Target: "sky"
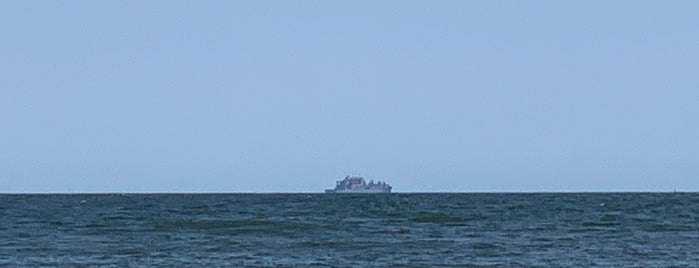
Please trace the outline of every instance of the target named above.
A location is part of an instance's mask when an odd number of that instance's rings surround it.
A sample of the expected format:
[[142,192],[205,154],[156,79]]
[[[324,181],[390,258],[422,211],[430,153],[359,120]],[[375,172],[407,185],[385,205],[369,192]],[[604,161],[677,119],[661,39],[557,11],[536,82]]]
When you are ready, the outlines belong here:
[[699,191],[699,1],[174,1],[162,1],[3,1],[0,5],[0,193],[79,192],[320,192],[348,174],[391,183],[396,192]]

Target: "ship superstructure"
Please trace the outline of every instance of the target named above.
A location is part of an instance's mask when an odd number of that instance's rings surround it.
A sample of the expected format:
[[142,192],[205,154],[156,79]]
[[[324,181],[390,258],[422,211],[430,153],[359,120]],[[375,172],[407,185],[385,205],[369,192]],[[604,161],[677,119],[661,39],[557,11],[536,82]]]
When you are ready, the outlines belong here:
[[328,193],[390,193],[393,187],[384,182],[378,181],[376,183],[372,180],[368,183],[361,177],[354,177],[346,176],[344,179],[336,182],[336,187],[333,189],[326,189],[325,192]]

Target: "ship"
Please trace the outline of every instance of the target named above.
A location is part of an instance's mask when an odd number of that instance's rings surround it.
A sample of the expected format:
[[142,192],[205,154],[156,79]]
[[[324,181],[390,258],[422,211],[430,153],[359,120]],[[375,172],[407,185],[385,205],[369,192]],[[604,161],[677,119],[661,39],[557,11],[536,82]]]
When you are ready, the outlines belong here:
[[336,182],[336,187],[333,189],[326,189],[324,193],[390,193],[393,187],[385,182],[377,181],[376,183],[372,180],[368,183],[361,177],[354,177],[346,176],[344,179]]

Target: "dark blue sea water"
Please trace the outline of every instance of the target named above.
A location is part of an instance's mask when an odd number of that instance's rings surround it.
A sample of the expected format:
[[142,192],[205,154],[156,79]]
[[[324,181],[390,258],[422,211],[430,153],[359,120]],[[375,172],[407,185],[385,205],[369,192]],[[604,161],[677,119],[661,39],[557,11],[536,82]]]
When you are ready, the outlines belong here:
[[224,194],[0,195],[0,266],[337,266],[404,266],[541,267],[699,267],[699,194],[677,193],[611,193],[553,194],[382,194],[370,195],[280,194]]

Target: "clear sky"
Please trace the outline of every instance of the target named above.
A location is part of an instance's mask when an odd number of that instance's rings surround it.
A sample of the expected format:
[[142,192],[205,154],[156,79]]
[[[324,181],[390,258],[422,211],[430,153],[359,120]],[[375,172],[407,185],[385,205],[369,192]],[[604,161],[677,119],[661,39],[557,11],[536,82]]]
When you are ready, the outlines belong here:
[[3,1],[0,5],[0,192],[320,192],[348,174],[389,181],[397,191],[699,191],[699,1],[162,1]]

